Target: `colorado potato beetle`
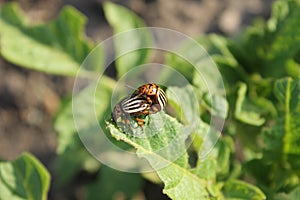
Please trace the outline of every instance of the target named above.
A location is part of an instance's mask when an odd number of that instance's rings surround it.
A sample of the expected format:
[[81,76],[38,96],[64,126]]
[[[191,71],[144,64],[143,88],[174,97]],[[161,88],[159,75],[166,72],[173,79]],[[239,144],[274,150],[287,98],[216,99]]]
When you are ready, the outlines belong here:
[[[140,97],[134,97],[128,96],[120,101],[118,104],[116,104],[112,113],[112,119],[117,125],[119,127],[124,131],[128,130],[132,132],[132,130],[136,121],[139,126],[143,126],[145,123],[141,118],[140,120],[140,116],[144,115],[145,111],[149,109],[150,105],[148,104],[146,100]],[[135,118],[135,121],[131,119],[133,118],[131,117]]]
[[142,97],[147,100],[147,101],[150,106],[149,110],[147,110],[145,114],[153,114],[160,111],[160,110],[164,108],[167,102],[166,94],[165,93],[161,87],[156,84],[152,83],[148,83],[139,87],[131,96],[133,97],[136,96]]
[[134,118],[138,125],[139,126],[143,126],[146,122],[142,119],[149,114],[153,114],[158,112],[164,108],[167,102],[167,99],[165,93],[162,88],[155,84],[151,83],[141,86],[134,91],[133,94],[121,100],[114,108],[112,115],[112,119],[123,131],[128,130],[132,130],[133,126],[133,122],[130,118]]

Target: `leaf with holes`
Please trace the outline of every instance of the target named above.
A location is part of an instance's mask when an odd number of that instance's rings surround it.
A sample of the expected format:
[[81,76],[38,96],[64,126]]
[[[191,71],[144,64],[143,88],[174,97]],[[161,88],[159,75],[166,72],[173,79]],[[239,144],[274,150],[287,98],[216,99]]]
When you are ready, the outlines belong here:
[[[144,138],[131,136],[130,134],[125,134],[116,128],[114,124],[108,123],[108,128],[113,136],[118,140],[124,141],[136,148],[138,157],[146,158],[165,184],[164,192],[173,199],[204,199],[209,197],[209,191],[205,188],[208,186],[208,182],[204,179],[191,172],[188,162],[188,156],[185,147],[185,140],[187,139],[189,131],[175,119],[161,112],[150,116],[150,124],[143,128],[143,133],[152,135],[154,136]],[[157,127],[154,130],[153,127]]]
[[[198,122],[202,122],[197,126],[183,125],[162,111],[156,114],[148,115],[149,123],[141,128],[138,132],[141,135],[134,135],[131,133],[124,133],[112,123],[107,122],[107,127],[114,138],[126,142],[135,148],[137,156],[144,158],[149,162],[151,166],[156,172],[164,184],[164,188],[163,192],[173,199],[201,199],[222,198],[221,190],[216,181],[216,174],[219,169],[217,163],[217,156],[227,156],[227,154],[216,153],[208,154],[204,157],[200,157],[209,144],[214,144],[216,138],[210,135],[212,131],[208,124],[199,120]],[[170,87],[167,92],[168,98],[176,108],[176,113],[179,114],[181,109],[179,99],[182,100],[182,108],[183,112],[187,111],[186,115],[192,116],[183,116],[181,120],[186,121],[195,115],[198,102],[192,108],[186,108],[193,105],[185,101],[190,101],[190,97],[195,100],[192,93],[193,89],[189,87],[182,88]],[[189,163],[189,156],[187,150],[187,146],[191,145],[190,139],[193,133],[200,133],[196,135],[205,143],[205,145],[199,144],[197,153],[199,158],[194,168]],[[262,193],[258,188],[252,186],[258,193]],[[230,188],[232,193],[236,192],[236,188]],[[183,94],[187,98],[182,98]],[[220,134],[213,134],[217,136]]]

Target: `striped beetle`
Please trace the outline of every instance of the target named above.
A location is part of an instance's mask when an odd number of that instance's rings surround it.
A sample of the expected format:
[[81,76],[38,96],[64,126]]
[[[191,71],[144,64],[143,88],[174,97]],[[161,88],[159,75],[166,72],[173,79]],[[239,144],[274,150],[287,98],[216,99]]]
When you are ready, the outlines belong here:
[[132,121],[132,117],[134,117],[140,127],[144,125],[144,121],[139,117],[143,115],[144,115],[145,111],[149,109],[150,105],[148,104],[146,100],[140,97],[134,97],[128,96],[120,101],[114,108],[113,112],[112,113],[112,120],[124,131],[128,130],[132,131],[133,129],[134,123],[135,121]]
[[149,113],[143,113],[145,114],[153,114],[158,112],[166,106],[167,100],[166,95],[162,88],[156,84],[152,83],[148,83],[139,87],[131,96],[133,97],[138,96],[142,97],[147,100],[147,101],[150,106],[151,107],[147,110],[144,111]]
[[131,117],[134,117],[136,121],[139,126],[143,126],[145,123],[141,117],[145,117],[149,114],[153,114],[158,112],[166,106],[167,100],[165,93],[157,84],[150,83],[141,86],[133,92],[133,94],[121,100],[114,108],[112,115],[112,119],[123,131],[128,129],[132,130],[133,126],[132,124]]

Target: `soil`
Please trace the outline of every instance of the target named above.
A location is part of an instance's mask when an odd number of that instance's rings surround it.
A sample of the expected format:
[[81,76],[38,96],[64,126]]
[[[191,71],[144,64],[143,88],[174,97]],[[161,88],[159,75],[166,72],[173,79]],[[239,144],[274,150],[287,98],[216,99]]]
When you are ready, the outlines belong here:
[[[35,155],[48,167],[56,156],[55,151],[57,143],[57,136],[53,128],[53,119],[60,106],[60,99],[64,97],[69,96],[72,92],[73,78],[43,74],[39,72],[24,69],[9,63],[0,57],[0,159],[9,160],[15,159],[23,152],[27,151]],[[218,33],[226,36],[233,37],[237,36],[242,31],[245,26],[252,24],[254,19],[258,17],[268,18],[270,14],[271,5],[273,1],[269,0],[253,0],[249,1],[227,0],[174,0],[170,1],[162,0],[114,0],[113,2],[123,5],[132,10],[145,20],[146,24],[150,26],[165,27],[179,31],[193,37],[209,33]],[[19,2],[27,15],[33,21],[47,21],[53,19],[62,7],[68,4],[75,7],[87,16],[88,22],[86,29],[86,33],[93,41],[98,42],[104,40],[113,34],[112,30],[105,19],[102,6],[103,0],[91,0],[87,1],[77,0],[20,0]],[[82,184],[79,179],[67,186],[69,193],[64,189],[52,190],[50,196],[54,199],[81,199]],[[148,183],[145,186],[146,199],[168,199],[160,193],[161,187]],[[70,190],[74,195],[70,196]],[[9,2],[4,0],[0,3]],[[156,195],[148,191],[153,191]]]

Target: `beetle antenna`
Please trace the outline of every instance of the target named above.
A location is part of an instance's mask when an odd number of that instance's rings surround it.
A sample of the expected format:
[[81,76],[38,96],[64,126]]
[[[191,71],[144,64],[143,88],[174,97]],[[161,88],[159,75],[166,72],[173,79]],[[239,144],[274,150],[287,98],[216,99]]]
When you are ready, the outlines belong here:
[[126,83],[126,87],[130,88],[131,89],[135,90],[135,88],[127,84]]

